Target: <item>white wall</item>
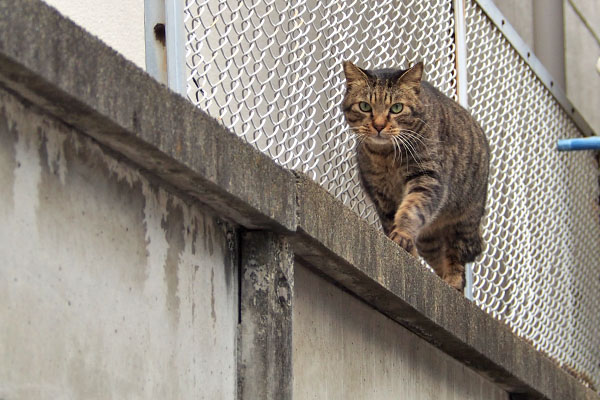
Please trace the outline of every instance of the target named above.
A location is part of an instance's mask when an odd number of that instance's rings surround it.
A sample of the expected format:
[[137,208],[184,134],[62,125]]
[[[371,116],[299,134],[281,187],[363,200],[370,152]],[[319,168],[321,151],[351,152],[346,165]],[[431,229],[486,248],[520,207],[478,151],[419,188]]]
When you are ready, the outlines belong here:
[[59,10],[63,14],[96,36],[145,70],[144,8],[144,0],[44,0],[45,2]]

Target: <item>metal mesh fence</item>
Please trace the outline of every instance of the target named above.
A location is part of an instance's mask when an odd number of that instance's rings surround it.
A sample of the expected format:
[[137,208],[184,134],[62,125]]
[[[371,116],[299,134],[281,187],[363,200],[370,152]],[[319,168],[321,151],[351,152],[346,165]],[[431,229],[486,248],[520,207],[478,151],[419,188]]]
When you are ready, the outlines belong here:
[[[359,184],[353,151],[354,139],[348,130],[339,106],[345,90],[341,61],[350,60],[365,68],[405,66],[423,59],[427,79],[450,97],[456,98],[456,70],[452,0],[373,1],[263,0],[185,0],[187,93],[190,100],[284,167],[304,171],[368,221],[378,224],[374,211]],[[472,112],[487,133],[493,151],[487,213],[484,225],[485,253],[474,267],[474,301],[493,315],[506,321],[517,333],[531,340],[534,345],[599,385],[600,340],[594,328],[600,325],[600,286],[596,260],[600,259],[597,243],[600,236],[597,173],[598,165],[588,153],[558,155],[554,149],[556,138],[580,136],[577,128],[499,31],[472,0],[467,2],[468,88]]]
[[471,112],[484,128],[490,142],[492,153],[487,213],[484,223],[485,254],[474,266],[474,301],[484,309],[507,322],[516,333],[531,340],[535,346],[577,373],[588,382],[600,387],[600,272],[598,268],[600,257],[600,215],[598,179],[598,165],[592,152],[560,153],[556,151],[556,139],[582,135],[563,109],[479,6],[471,0],[466,7],[468,86]]
[[424,59],[429,80],[448,95],[453,96],[455,91],[455,69],[451,2],[444,0],[424,2],[417,0],[400,2],[357,0],[340,2],[266,0],[240,1],[225,0],[186,0],[185,17],[187,35],[188,96],[193,102],[285,167],[302,170],[371,222],[379,222],[360,187],[353,154],[354,138],[348,130],[339,106],[345,93],[342,60],[352,60],[365,67],[408,65]]

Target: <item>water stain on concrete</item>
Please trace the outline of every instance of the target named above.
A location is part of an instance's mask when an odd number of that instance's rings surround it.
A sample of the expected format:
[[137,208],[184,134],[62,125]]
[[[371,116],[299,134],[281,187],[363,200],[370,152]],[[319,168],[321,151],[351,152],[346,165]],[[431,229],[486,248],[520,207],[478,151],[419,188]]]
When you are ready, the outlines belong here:
[[212,221],[210,221],[207,225],[207,238],[206,236],[207,244],[207,248],[210,255],[211,257],[214,253],[214,242],[213,244],[214,227]]
[[214,231],[213,226],[214,222],[212,218],[208,216],[204,215],[200,218],[202,218],[203,242],[204,246],[204,250],[208,252],[211,257],[214,253],[213,238]]
[[[59,333],[52,345],[37,352],[57,366],[46,373],[62,392],[78,398],[101,392],[108,399],[107,387],[127,398],[136,393],[152,394],[161,398],[182,398],[177,392],[178,384],[192,376],[201,383],[210,373],[199,368],[190,372],[192,357],[211,361],[210,371],[225,378],[211,380],[210,394],[219,393],[219,387],[234,387],[235,373],[235,309],[229,305],[234,301],[223,289],[220,251],[225,248],[223,233],[213,217],[205,216],[201,207],[186,204],[159,186],[153,186],[140,171],[87,136],[34,107],[31,111],[18,101],[10,101],[16,105],[7,108],[9,117],[0,109],[0,180],[6,171],[10,172],[8,187],[19,187],[19,194],[30,203],[21,202],[21,207],[31,211],[32,231],[39,231],[40,254],[55,263],[57,280],[69,295],[48,324]],[[193,342],[199,335],[197,327],[210,326],[204,337],[206,346]],[[47,338],[30,329],[30,336],[42,344]],[[36,275],[39,284],[46,288],[49,282]],[[8,140],[16,120],[15,141]],[[192,320],[196,317],[196,325],[189,326],[190,299]],[[198,251],[192,260],[190,240]],[[206,226],[207,237],[201,238],[203,220]],[[209,257],[209,249],[216,252],[217,261]],[[116,372],[124,366],[128,369],[123,375]],[[51,270],[38,262],[40,270]],[[8,192],[0,189],[0,199]],[[195,277],[190,282],[189,273],[193,271]],[[78,321],[72,326],[63,321]],[[15,336],[22,343],[24,335]],[[56,348],[58,342],[66,351]],[[40,290],[40,298],[47,294]]]
[[167,217],[162,221],[161,225],[165,233],[168,246],[167,254],[164,267],[165,269],[165,278],[167,286],[167,306],[170,312],[170,315],[177,316],[178,323],[180,300],[178,294],[178,287],[179,283],[178,272],[180,257],[185,247],[184,230],[184,218],[183,211],[180,206],[174,206],[171,198],[167,205]]
[[199,230],[198,222],[198,218],[199,217],[195,216],[192,219],[191,228],[192,226],[192,233],[191,231],[192,236],[191,245],[191,249],[192,255],[196,255],[196,244],[198,236],[198,228]]
[[13,203],[14,179],[15,179],[14,170],[18,167],[15,157],[15,145],[17,138],[17,134],[15,130],[14,125],[10,123],[6,108],[3,105],[0,109],[0,197],[5,198],[0,203],[0,216],[6,217],[12,210],[7,208],[11,207]]
[[[112,268],[120,263],[113,262],[117,260],[130,264],[130,268],[117,268],[123,281],[142,289],[147,273],[145,268],[147,260],[144,223],[142,218],[145,204],[141,180],[127,179],[120,176],[116,169],[126,170],[128,167],[110,159],[99,144],[90,139],[79,136],[69,128],[59,123],[50,123],[41,115],[36,134],[40,140],[39,153],[41,169],[41,176],[38,195],[40,202],[36,219],[41,238],[70,246],[73,251],[87,259],[90,254],[85,255],[86,249],[82,247],[81,243],[96,243],[98,262],[93,264],[97,267],[97,273],[105,273],[104,268]],[[71,230],[57,229],[65,219],[85,228],[76,235]],[[110,253],[102,253],[102,248],[109,249]]]
[[211,268],[211,316],[213,323],[213,331],[215,330],[216,322],[217,322],[217,318],[215,310],[215,301],[214,280],[214,268]]
[[223,252],[224,256],[224,262],[225,282],[228,294],[232,292],[236,286],[238,273],[239,253],[238,255],[239,247],[238,233],[235,227],[226,222],[221,220],[219,224],[226,240],[226,247]]

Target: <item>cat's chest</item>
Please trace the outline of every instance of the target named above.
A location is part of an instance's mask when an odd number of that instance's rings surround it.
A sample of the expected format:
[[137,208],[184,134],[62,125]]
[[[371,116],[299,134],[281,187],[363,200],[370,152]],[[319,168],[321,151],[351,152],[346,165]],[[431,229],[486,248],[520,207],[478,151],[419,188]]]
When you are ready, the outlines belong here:
[[392,157],[387,158],[383,157],[372,157],[359,160],[359,166],[364,184],[368,187],[370,192],[378,197],[382,197],[389,201],[398,202],[402,199],[404,188],[404,177],[398,164]]

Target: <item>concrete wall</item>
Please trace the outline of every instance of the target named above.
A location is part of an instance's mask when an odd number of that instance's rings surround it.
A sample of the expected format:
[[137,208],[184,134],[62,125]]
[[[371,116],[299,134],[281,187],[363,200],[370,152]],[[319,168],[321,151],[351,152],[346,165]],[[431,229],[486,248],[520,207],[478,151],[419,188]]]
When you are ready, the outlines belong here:
[[294,400],[323,399],[333,400],[352,399],[381,400],[385,399],[436,400],[508,400],[508,394],[494,384],[421,339],[414,334],[337,287],[311,272],[301,264],[297,263],[295,269],[295,303],[293,312],[294,328],[293,342]]
[[233,231],[198,205],[189,204],[148,180],[140,171],[116,159],[92,140],[17,100],[2,89],[0,96],[0,296],[0,398],[5,400],[28,399],[132,399],[145,398],[184,399],[234,399],[236,375],[235,360],[237,314],[237,282],[234,256],[236,249],[230,248]]
[[144,0],[42,0],[44,1],[103,41],[140,67],[145,69],[146,65],[145,54],[144,15]]

